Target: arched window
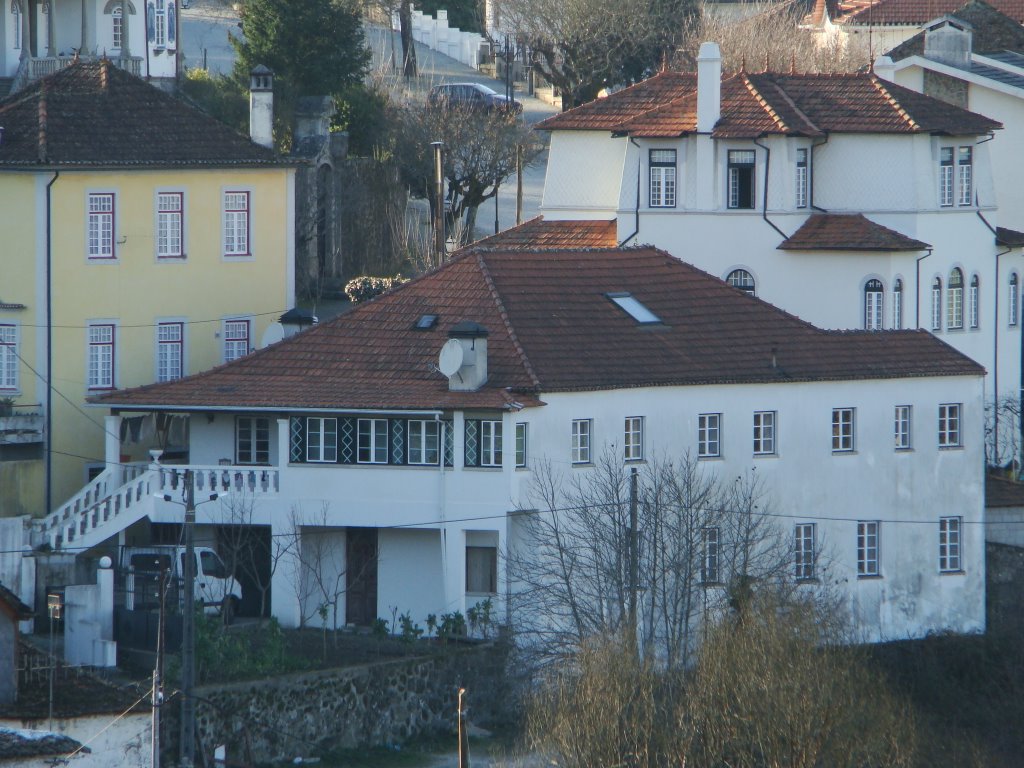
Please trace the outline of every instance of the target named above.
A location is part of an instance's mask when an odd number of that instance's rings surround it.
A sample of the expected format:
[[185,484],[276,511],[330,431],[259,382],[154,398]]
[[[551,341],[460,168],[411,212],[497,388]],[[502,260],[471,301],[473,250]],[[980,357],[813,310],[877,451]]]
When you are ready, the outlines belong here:
[[893,286],[892,307],[892,329],[897,330],[902,329],[902,295],[903,289],[902,280],[898,277],[894,282]]
[[980,325],[980,287],[979,278],[976,274],[972,276],[969,291],[969,324],[972,329],[977,329]]
[[1018,277],[1016,271],[1010,274],[1009,287],[1008,308],[1009,316],[1009,325],[1016,326],[1018,321]]
[[13,49],[20,49],[21,45],[22,23],[20,6],[17,0],[12,0],[10,10],[12,18],[14,36],[13,45]]
[[959,268],[954,268],[950,274],[947,289],[947,329],[963,329],[963,295],[964,291],[963,274]]
[[942,285],[941,278],[937,277],[933,280],[932,289],[932,298],[931,327],[933,331],[940,331],[942,326]]
[[726,279],[729,284],[752,296],[756,295],[754,279],[748,271],[741,269],[736,269],[729,273]]
[[882,282],[876,279],[871,279],[866,282],[864,290],[864,329],[869,330],[881,330],[883,326],[883,304],[884,288]]

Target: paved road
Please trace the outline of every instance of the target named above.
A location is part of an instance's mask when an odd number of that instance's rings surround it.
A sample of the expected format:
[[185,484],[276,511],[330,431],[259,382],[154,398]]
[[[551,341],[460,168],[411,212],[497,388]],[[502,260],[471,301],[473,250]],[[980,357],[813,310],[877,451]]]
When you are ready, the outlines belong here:
[[[479,82],[503,93],[503,84],[421,44],[416,44],[419,75],[412,84],[394,74],[391,67],[393,49],[396,62],[401,60],[401,48],[398,33],[378,26],[366,26],[366,40],[373,54],[373,71],[401,98],[422,98],[432,85],[444,82]],[[194,0],[191,7],[182,12],[182,33],[186,67],[205,67],[214,73],[229,73],[233,65],[235,53],[228,40],[228,34],[241,35],[237,14],[224,0]],[[547,156],[546,151],[524,171],[523,220],[537,216],[542,195]],[[499,231],[515,225],[516,184],[514,177],[499,188],[497,208]],[[517,90],[516,98],[524,104],[524,119],[531,124],[557,112],[557,108]],[[477,236],[494,234],[495,207],[493,201],[489,201],[478,211]]]

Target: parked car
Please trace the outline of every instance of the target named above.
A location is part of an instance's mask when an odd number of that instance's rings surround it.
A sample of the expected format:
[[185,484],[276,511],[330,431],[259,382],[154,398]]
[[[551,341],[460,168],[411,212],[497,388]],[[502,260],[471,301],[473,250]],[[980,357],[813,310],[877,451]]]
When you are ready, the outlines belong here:
[[505,97],[484,85],[476,83],[450,83],[434,86],[428,93],[428,103],[435,107],[450,109],[460,109],[489,113],[494,111],[507,112],[518,115],[523,111],[522,103]]
[[[159,581],[161,573],[167,572],[171,578],[180,581],[184,578],[185,562],[185,546],[154,545],[148,546],[122,547],[120,567],[125,576],[125,607],[132,610],[157,608],[159,604]],[[206,546],[195,546],[194,597],[197,604],[202,606],[205,613],[223,612],[229,622],[233,617],[240,602],[241,590],[239,585],[215,551]]]

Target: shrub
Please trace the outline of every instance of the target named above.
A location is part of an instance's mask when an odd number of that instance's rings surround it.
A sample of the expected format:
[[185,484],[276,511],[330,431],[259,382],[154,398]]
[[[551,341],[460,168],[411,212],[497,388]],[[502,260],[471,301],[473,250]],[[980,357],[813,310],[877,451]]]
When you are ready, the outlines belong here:
[[347,283],[344,290],[347,297],[354,303],[368,300],[402,283],[407,282],[407,278],[398,275],[391,277],[364,276],[355,277]]

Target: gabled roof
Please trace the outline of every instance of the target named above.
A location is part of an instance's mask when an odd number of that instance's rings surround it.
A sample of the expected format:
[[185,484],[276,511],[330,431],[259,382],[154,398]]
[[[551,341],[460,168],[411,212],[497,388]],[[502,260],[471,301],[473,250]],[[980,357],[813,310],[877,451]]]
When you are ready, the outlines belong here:
[[[1024,27],[1019,19],[1014,19],[981,0],[972,0],[952,12],[952,16],[972,25],[972,52],[981,54],[1002,52],[1003,50],[1024,52]],[[923,55],[924,49],[925,32],[922,31],[897,46],[886,54],[895,62],[916,55]]]
[[0,103],[0,125],[4,128],[0,148],[0,167],[118,167],[269,166],[290,164],[272,151],[253,142],[207,114],[125,72],[105,59],[98,62],[80,61],[42,79]]
[[[151,385],[91,398],[91,402],[118,408],[185,410],[194,409],[427,409],[537,405],[544,393],[654,386],[870,379],[983,374],[983,368],[926,331],[824,331],[652,247],[629,249],[561,250],[466,250],[442,267],[314,328],[228,364],[179,381]],[[463,321],[478,322],[488,330],[488,383],[478,392],[449,392],[447,378],[436,369],[438,354],[453,326]],[[628,293],[662,322],[641,324],[608,297]],[[427,312],[439,318],[429,330],[415,330],[416,320]]]
[[615,247],[617,243],[617,220],[604,221],[578,220],[545,220],[543,216],[538,216],[517,226],[477,241],[472,247],[500,248],[505,250],[522,249],[578,249]]
[[[919,25],[927,23],[944,14],[952,13],[962,6],[962,0],[878,0],[872,3],[855,0],[848,3],[841,3],[839,22],[845,24],[868,25]],[[992,0],[990,6],[1020,23],[1024,24],[1024,0]]]
[[[898,134],[931,133],[954,135],[980,135],[1001,127],[998,122],[877,78],[873,73],[820,74],[740,73],[723,80],[721,88],[721,116],[711,135],[716,138],[754,138],[767,134],[819,136],[835,132]],[[597,101],[549,118],[536,126],[545,130],[604,130],[640,138],[670,138],[696,133],[696,82],[692,79],[675,81],[663,79],[656,90],[660,104],[625,96],[630,88],[599,100],[603,104],[599,120],[588,110]]]
[[21,601],[19,597],[12,591],[0,583],[0,606],[13,618],[19,620],[24,620],[32,618],[35,615],[31,608]]
[[662,71],[647,79],[610,95],[587,103],[565,112],[555,115],[536,124],[536,128],[543,130],[616,130],[623,122],[667,103],[696,88],[696,74],[667,71]]
[[797,231],[777,247],[781,250],[842,250],[865,251],[917,251],[929,248],[928,244],[910,237],[872,221],[861,214],[837,214],[817,213],[811,215]]
[[1024,247],[1024,233],[1019,231],[1004,227],[996,227],[996,244],[1012,247]]

